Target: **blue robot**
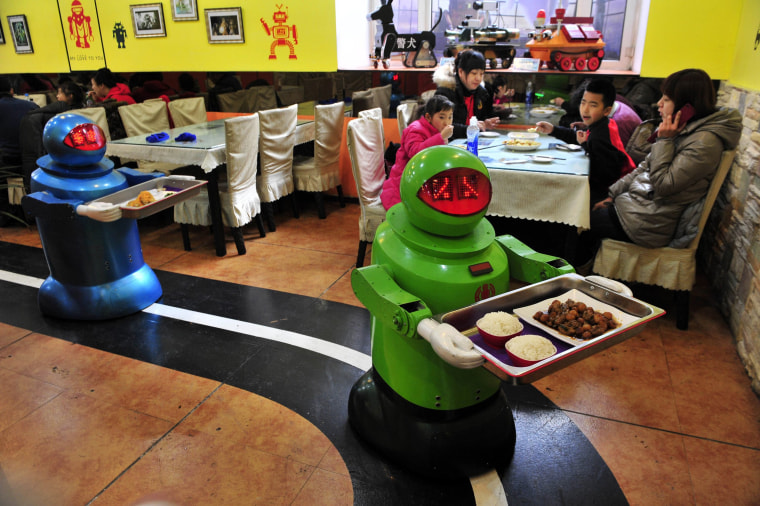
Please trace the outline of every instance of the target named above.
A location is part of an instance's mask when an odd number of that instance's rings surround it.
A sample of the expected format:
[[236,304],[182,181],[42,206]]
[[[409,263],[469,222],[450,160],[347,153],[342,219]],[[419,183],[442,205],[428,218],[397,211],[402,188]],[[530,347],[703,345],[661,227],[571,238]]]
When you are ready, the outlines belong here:
[[41,311],[48,315],[66,319],[99,320],[124,316],[143,309],[161,297],[162,290],[156,275],[143,259],[136,219],[122,219],[120,207],[104,203],[86,203],[162,174],[144,174],[131,169],[113,170],[113,162],[105,158],[106,140],[102,130],[85,117],[74,114],[62,114],[50,119],[43,131],[43,143],[48,154],[38,159],[38,168],[31,176],[31,193],[21,200],[26,213],[35,217],[50,273],[40,288],[38,298]]
[[473,476],[504,467],[511,461],[515,442],[514,419],[499,379],[482,367],[483,358],[473,347],[473,343],[449,324],[439,324],[432,316],[468,306],[478,301],[508,291],[510,277],[530,283],[575,271],[565,260],[535,252],[511,236],[496,236],[493,227],[484,217],[493,192],[486,166],[475,156],[457,147],[437,146],[421,151],[408,162],[401,180],[401,202],[389,209],[385,221],[378,227],[372,250],[372,265],[352,271],[353,291],[371,313],[372,368],[355,383],[349,395],[349,421],[358,434],[386,457],[416,472],[439,478]]

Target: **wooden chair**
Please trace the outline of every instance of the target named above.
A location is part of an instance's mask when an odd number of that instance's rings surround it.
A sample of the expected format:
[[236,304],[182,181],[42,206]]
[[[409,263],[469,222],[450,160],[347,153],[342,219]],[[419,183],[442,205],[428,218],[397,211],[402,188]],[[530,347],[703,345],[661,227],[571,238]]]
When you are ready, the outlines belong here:
[[646,248],[632,243],[607,239],[603,240],[594,260],[593,271],[603,276],[629,282],[637,282],[650,285],[657,285],[675,292],[677,327],[682,330],[688,329],[690,291],[694,286],[696,271],[696,253],[703,230],[723,182],[733,162],[735,151],[731,150],[723,152],[719,166],[705,197],[696,235],[686,248],[663,247],[659,248]]
[[357,268],[363,266],[367,245],[373,241],[378,226],[385,220],[386,212],[380,199],[383,184],[385,179],[384,156],[384,140],[382,120],[379,111],[375,114],[369,114],[351,121],[347,128],[347,143],[361,211],[359,222],[359,245],[356,264]]
[[292,167],[293,161],[293,151],[295,144],[295,132],[297,124],[297,104],[288,107],[268,110],[259,112],[260,126],[260,173],[256,180],[259,195],[263,204],[267,222],[270,231],[275,231],[273,203],[283,197],[290,195],[293,208],[294,217],[298,218],[298,209],[294,194],[294,187]]
[[300,156],[293,159],[293,177],[296,190],[314,193],[318,207],[318,215],[322,220],[326,217],[323,192],[332,188],[337,189],[341,207],[345,207],[340,179],[340,166],[339,162],[341,145],[343,139],[344,107],[343,101],[328,105],[316,105],[315,110],[315,132],[314,157]]
[[[225,120],[226,158],[226,178],[220,178],[219,189],[224,225],[230,226],[239,256],[245,254],[246,249],[241,228],[255,218],[261,238],[266,236],[261,211],[261,204],[256,185],[257,159],[259,143],[259,116],[253,115],[236,117]],[[199,195],[174,205],[174,220],[181,225],[184,249],[191,251],[188,225],[211,226],[210,208],[208,194],[204,187]]]

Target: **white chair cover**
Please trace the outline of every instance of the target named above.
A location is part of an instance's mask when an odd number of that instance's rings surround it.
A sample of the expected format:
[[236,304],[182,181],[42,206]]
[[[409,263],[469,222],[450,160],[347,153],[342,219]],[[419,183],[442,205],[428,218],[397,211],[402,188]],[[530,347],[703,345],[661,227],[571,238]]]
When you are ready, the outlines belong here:
[[319,105],[315,107],[315,130],[314,157],[300,156],[293,159],[293,177],[296,190],[313,192],[324,191],[340,185],[340,168],[339,161],[344,119],[344,102],[338,102],[328,105]]
[[385,219],[386,213],[381,201],[380,196],[385,178],[382,122],[381,118],[364,117],[350,121],[347,128],[347,143],[361,210],[359,225],[359,235],[360,241],[372,242],[377,228]]
[[695,283],[696,262],[695,257],[702,232],[721,187],[733,161],[735,151],[725,151],[723,155],[718,169],[710,185],[700,218],[698,232],[687,248],[647,248],[631,243],[607,239],[603,240],[594,262],[593,271],[603,276],[628,281],[661,286],[667,289],[678,291],[690,291]]
[[415,111],[416,107],[416,102],[402,102],[397,108],[397,121],[398,125],[399,135],[401,137],[405,128],[412,122],[412,117]]
[[434,89],[432,90],[428,90],[421,93],[421,99],[426,101],[426,100],[430,99],[434,94],[435,96],[436,90]]
[[[159,132],[165,132],[170,129],[169,118],[166,103],[162,100],[127,105],[118,107],[118,111],[128,137],[140,135],[148,135]],[[161,162],[143,161],[138,160],[138,167],[140,171],[149,172],[159,171],[167,174],[182,165]]]
[[277,92],[277,96],[283,106],[287,106],[299,103],[304,102],[304,86],[288,85],[282,85],[280,89]]
[[240,113],[249,112],[246,107],[247,90],[239,90],[234,92],[224,93],[217,95],[217,99],[219,106],[219,110],[222,112]]
[[276,94],[273,86],[256,86],[248,89],[227,93],[221,94],[217,96],[219,107],[221,112],[250,113],[277,108]]
[[70,110],[66,113],[78,114],[92,120],[92,122],[98,125],[104,132],[107,141],[111,141],[110,131],[106,116],[106,112],[104,107],[96,106],[92,107]]
[[190,97],[192,98],[177,99],[169,102],[168,108],[175,127],[181,127],[206,122],[207,116],[205,102],[203,97]]
[[[261,212],[260,199],[256,189],[257,158],[259,142],[259,116],[256,114],[236,117],[225,120],[226,153],[226,180],[219,179],[219,189],[224,225],[232,227],[241,227],[250,222]],[[174,205],[174,222],[210,227],[211,223],[208,195],[204,186],[202,190],[197,196]]]
[[45,107],[48,103],[48,98],[46,94],[41,93],[39,94],[28,94],[28,98],[24,95],[14,95],[14,98],[33,101],[35,103],[40,107]]
[[15,205],[21,205],[21,199],[26,195],[26,191],[24,185],[23,177],[8,177],[6,180],[8,195],[8,200],[10,204]]
[[375,98],[376,106],[381,108],[383,117],[388,119],[390,112],[390,107],[392,92],[392,84],[387,85],[378,87],[370,88],[370,90]]
[[293,150],[295,143],[295,132],[297,124],[297,104],[288,107],[268,110],[259,112],[260,126],[260,153],[261,173],[257,180],[258,192],[262,202],[273,202],[293,192],[294,186],[292,170]]

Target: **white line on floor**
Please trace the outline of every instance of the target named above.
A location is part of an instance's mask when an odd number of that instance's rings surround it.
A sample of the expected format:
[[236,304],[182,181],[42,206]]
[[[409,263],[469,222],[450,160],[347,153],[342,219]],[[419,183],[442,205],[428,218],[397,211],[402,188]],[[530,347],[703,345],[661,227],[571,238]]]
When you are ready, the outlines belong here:
[[[178,320],[240,333],[279,342],[321,354],[365,371],[371,367],[371,357],[365,354],[344,346],[319,339],[311,336],[228,318],[156,303],[143,310],[144,312]],[[35,288],[39,288],[44,280],[11,272],[0,270],[0,280]]]

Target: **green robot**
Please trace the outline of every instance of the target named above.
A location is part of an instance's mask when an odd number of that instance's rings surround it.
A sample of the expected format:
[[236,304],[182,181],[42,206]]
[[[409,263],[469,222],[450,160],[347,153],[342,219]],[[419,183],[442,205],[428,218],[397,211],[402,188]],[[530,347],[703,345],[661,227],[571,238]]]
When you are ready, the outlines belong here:
[[371,314],[372,368],[357,381],[349,394],[349,421],[358,434],[386,457],[416,472],[436,477],[471,476],[508,465],[514,451],[515,429],[513,417],[499,379],[482,367],[483,359],[470,340],[448,324],[439,324],[432,316],[471,305],[477,301],[509,291],[509,276],[530,283],[575,271],[565,260],[535,252],[509,235],[497,237],[491,224],[484,218],[492,193],[488,170],[477,157],[457,147],[437,146],[421,151],[410,160],[401,179],[401,202],[388,210],[385,222],[378,227],[372,250],[372,265],[353,271],[352,289]]

